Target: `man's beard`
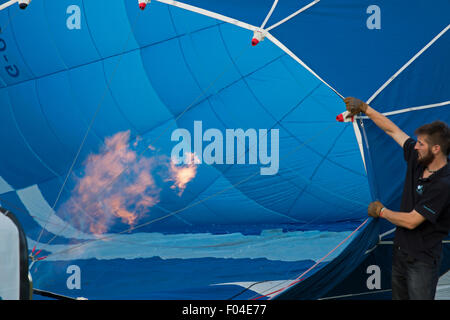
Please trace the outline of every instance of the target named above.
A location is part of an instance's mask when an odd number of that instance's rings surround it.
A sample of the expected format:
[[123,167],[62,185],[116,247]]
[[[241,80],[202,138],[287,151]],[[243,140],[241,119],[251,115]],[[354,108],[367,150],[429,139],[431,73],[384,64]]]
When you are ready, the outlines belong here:
[[428,152],[423,156],[421,157],[420,158],[418,153],[418,162],[424,166],[426,167],[435,159],[435,155],[430,151],[432,150],[428,150]]

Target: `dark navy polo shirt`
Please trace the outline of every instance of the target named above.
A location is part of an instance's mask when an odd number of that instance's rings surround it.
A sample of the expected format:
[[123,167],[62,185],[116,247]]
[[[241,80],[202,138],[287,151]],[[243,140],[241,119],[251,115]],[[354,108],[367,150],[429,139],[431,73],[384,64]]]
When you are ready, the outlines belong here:
[[414,209],[426,219],[426,220],[413,230],[401,227],[397,227],[394,240],[394,245],[398,247],[403,251],[407,253],[409,257],[429,263],[434,263],[439,259],[442,251],[442,240],[448,235],[450,228],[450,168],[449,163],[426,179],[421,178],[425,167],[418,163],[418,153],[414,148],[416,141],[410,138],[405,141],[403,148],[404,150],[404,157],[407,162],[407,170],[401,204],[400,212],[410,212]]

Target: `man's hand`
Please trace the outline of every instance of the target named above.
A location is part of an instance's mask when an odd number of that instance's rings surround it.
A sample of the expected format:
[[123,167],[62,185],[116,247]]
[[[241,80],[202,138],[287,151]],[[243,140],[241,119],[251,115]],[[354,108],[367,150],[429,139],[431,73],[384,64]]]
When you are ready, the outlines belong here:
[[347,111],[351,114],[347,115],[350,117],[355,115],[361,112],[366,112],[368,106],[366,103],[359,99],[351,97],[348,97],[344,99],[346,106]]
[[368,207],[368,215],[374,218],[379,218],[381,209],[384,207],[383,204],[379,201],[373,201],[375,202],[371,202]]

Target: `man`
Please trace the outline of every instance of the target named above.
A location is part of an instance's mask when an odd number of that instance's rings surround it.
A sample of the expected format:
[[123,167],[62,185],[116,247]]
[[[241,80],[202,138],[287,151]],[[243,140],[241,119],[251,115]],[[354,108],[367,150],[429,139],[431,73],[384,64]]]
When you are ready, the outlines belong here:
[[448,157],[450,149],[450,130],[446,123],[439,121],[424,125],[416,129],[417,142],[411,138],[386,117],[359,99],[348,97],[344,101],[351,116],[363,112],[380,128],[395,140],[404,149],[404,157],[407,162],[407,170],[399,213],[384,207],[379,201],[371,202],[368,208],[368,215],[375,218],[380,217],[386,219],[397,226],[394,239],[392,271],[392,298],[396,300],[401,299],[418,299],[423,300],[434,299],[439,275],[439,270],[442,252],[442,240],[448,235],[450,228],[450,167],[448,163]]

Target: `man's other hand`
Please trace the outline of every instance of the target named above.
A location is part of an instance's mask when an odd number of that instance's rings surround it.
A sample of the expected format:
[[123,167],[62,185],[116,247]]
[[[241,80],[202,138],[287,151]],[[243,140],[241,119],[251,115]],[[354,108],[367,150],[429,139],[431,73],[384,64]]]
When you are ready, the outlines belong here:
[[381,209],[384,207],[382,203],[379,201],[373,201],[375,202],[371,202],[368,207],[368,215],[375,218],[379,218]]

